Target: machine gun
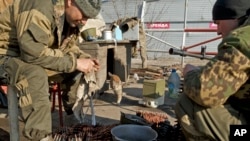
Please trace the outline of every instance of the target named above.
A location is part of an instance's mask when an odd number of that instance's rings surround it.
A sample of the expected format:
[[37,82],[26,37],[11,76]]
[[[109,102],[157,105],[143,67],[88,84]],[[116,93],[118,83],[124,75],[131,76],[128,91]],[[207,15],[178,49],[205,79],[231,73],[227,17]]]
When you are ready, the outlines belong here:
[[169,54],[174,55],[178,55],[182,56],[186,57],[184,56],[189,56],[197,58],[211,60],[212,58],[213,57],[209,57],[205,55],[205,47],[202,47],[201,51],[201,55],[196,54],[192,53],[188,53],[188,52],[182,50],[171,48],[169,50]]

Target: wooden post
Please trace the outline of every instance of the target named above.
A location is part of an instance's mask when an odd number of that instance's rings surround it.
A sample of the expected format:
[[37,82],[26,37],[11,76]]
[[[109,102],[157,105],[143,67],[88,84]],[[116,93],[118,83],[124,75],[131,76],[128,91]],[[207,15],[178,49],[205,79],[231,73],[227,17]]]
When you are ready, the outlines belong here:
[[10,141],[19,141],[19,129],[18,112],[19,114],[18,110],[18,107],[17,92],[16,88],[14,86],[8,85],[7,89],[8,103],[8,112],[9,118],[10,134]]

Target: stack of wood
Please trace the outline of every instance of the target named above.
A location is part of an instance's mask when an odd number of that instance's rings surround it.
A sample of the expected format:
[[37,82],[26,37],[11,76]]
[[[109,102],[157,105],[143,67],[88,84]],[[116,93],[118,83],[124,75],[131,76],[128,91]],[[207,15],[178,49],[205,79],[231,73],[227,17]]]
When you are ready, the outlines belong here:
[[163,73],[163,69],[159,67],[149,67],[147,68],[139,68],[133,69],[133,67],[130,71],[130,74],[133,75],[136,73],[138,76],[151,79],[160,79],[164,78]]

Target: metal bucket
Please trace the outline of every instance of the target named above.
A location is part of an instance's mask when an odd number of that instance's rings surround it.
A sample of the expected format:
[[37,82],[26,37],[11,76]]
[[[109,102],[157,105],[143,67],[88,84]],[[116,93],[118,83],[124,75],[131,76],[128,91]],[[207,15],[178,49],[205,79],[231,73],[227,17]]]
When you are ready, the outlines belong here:
[[129,124],[122,124],[124,125],[119,125],[112,128],[111,131],[112,136],[113,140],[114,141],[154,141],[156,140],[158,135],[157,132],[150,127],[148,126],[139,125]]

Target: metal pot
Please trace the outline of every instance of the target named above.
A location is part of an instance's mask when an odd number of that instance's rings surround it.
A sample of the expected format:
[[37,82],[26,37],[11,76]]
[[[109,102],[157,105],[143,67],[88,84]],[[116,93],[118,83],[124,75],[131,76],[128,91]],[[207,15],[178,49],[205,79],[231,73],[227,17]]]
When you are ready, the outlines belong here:
[[106,40],[112,40],[113,39],[112,35],[112,31],[108,30],[104,30],[106,31],[103,31],[103,39]]
[[96,32],[96,28],[89,28],[81,32],[81,35],[85,41],[92,41],[96,39],[97,37]]
[[123,125],[119,125],[112,128],[111,131],[113,141],[154,141],[156,140],[158,135],[157,132],[150,127],[148,126],[139,125],[129,124],[121,124]]

